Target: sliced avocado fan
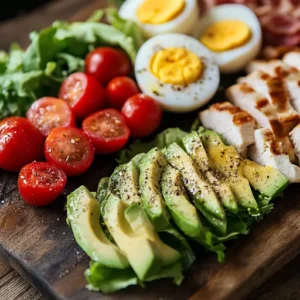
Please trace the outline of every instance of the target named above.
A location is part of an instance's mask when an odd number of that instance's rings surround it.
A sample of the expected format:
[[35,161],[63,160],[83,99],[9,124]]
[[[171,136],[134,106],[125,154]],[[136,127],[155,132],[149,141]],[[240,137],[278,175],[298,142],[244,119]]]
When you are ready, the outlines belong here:
[[165,203],[162,196],[161,191],[160,180],[163,172],[168,163],[163,153],[157,148],[154,148],[148,152],[139,163],[139,168],[140,172],[139,181],[140,192],[143,205],[151,219],[157,231],[161,231],[169,227],[169,221],[170,217]]
[[258,205],[256,201],[250,186],[248,179],[244,176],[243,171],[241,167],[242,159],[236,150],[233,146],[226,146],[223,142],[219,135],[215,132],[211,130],[200,128],[198,133],[204,146],[209,159],[210,164],[212,168],[216,169],[226,176],[226,180],[229,184],[240,206],[248,210],[250,214],[254,216],[259,215]]
[[198,134],[194,131],[183,138],[183,144],[187,152],[193,160],[197,165],[204,178],[210,183],[213,189],[223,204],[226,209],[235,214],[238,212],[238,204],[229,184],[227,183],[224,175],[218,170],[211,168],[207,154],[204,147]]
[[[107,227],[117,244],[124,252],[130,264],[140,280],[144,281],[153,276],[159,276],[161,271],[163,274],[163,269],[180,261],[181,257],[177,251],[165,244],[160,240],[156,232],[145,211],[137,204],[127,205],[116,196],[110,193],[105,208],[104,220]],[[181,269],[179,274],[169,274],[176,280],[182,278]]]
[[[138,284],[138,279],[135,273],[130,267],[129,263],[124,253],[115,245],[109,241],[102,229],[100,224],[100,204],[84,186],[81,186],[67,197],[67,217],[77,243],[92,260],[91,267],[85,273],[88,284],[87,289],[109,293],[114,292],[125,287]],[[98,272],[101,268],[101,273]]]
[[209,183],[203,178],[189,155],[177,144],[173,142],[164,152],[164,153],[170,165],[179,171],[183,180],[183,182],[189,193],[192,197],[195,205],[201,212],[214,229],[221,234],[226,234],[227,226],[226,215],[222,205],[219,201],[215,193]]

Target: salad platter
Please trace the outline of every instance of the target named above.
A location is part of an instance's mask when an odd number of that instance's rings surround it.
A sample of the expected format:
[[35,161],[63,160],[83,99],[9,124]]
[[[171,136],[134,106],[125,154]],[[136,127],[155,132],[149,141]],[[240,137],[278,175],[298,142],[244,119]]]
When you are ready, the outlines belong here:
[[[172,6],[149,1],[127,0],[118,12],[113,9],[95,11],[94,4],[77,14],[73,23],[60,22],[31,35],[31,43],[25,52],[14,44],[10,53],[0,56],[0,99],[1,103],[0,140],[8,148],[0,147],[0,238],[1,252],[12,266],[48,299],[242,299],[300,253],[300,197],[298,191],[300,180],[298,130],[300,119],[298,100],[300,61],[296,47],[290,45],[276,60],[255,60],[260,53],[263,29],[265,42],[271,39],[266,30],[261,13],[253,8],[234,4],[209,7],[206,1],[200,1],[200,10],[206,11],[200,18],[196,1],[178,1]],[[7,128],[13,128],[22,142],[8,143]],[[108,61],[104,73],[96,69],[100,56]],[[39,144],[43,147],[43,159],[39,154]],[[24,118],[9,120],[26,114],[28,121]],[[109,25],[98,22],[103,17]],[[115,93],[122,86],[122,93]]]

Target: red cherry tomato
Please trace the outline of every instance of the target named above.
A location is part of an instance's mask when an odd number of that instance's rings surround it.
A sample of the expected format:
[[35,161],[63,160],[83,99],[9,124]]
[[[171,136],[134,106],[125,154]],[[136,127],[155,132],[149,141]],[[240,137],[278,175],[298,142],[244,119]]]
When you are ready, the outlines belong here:
[[86,135],[80,129],[72,127],[67,128],[63,127],[59,127],[52,130],[51,131],[45,142],[45,156],[48,162],[53,164],[64,171],[67,176],[76,176],[81,174],[85,172],[90,166],[94,158],[94,147]]
[[15,172],[19,171],[25,165],[32,162],[32,161],[41,159],[43,156],[43,152],[44,138],[42,135],[27,119],[19,117],[12,117],[4,119],[0,123],[0,168],[8,171]]
[[130,97],[138,93],[139,93],[139,89],[135,81],[128,77],[122,76],[121,77],[117,77],[112,80],[111,80],[106,88],[106,93],[109,106],[117,109],[121,109],[126,100]]
[[124,118],[121,113],[114,109],[107,109],[100,111],[93,114],[84,120],[82,124],[83,131],[87,134],[92,141],[95,147],[97,153],[103,154],[108,153],[112,153],[118,151],[124,147],[128,140],[130,135],[130,131],[125,122]]
[[27,117],[30,122],[46,137],[53,128],[60,127],[66,127],[75,126],[75,117],[70,107],[67,102],[61,99],[50,97],[44,97],[34,102],[31,106],[27,112]]
[[64,172],[55,166],[46,162],[33,162],[23,167],[20,172],[18,180],[18,185],[19,191],[24,201],[31,205],[38,206],[44,206],[49,204],[55,200],[59,196],[63,190],[65,186],[67,181],[67,177]]
[[87,56],[85,60],[85,72],[89,74],[94,75],[98,80],[100,82],[105,85],[109,83],[109,81],[118,76],[126,76],[130,74],[132,68],[131,63],[129,58],[123,51],[108,47],[100,47],[90,52]]
[[71,107],[76,117],[83,119],[90,114],[104,107],[105,103],[105,90],[103,87],[93,76],[86,74],[78,72],[70,75],[62,84],[60,88],[59,94],[59,98],[67,101]]
[[158,103],[152,98],[143,94],[137,94],[126,101],[122,108],[122,112],[125,117],[126,123],[129,126],[132,136],[136,138],[141,138],[147,136],[157,129],[161,121],[162,117],[162,111]]

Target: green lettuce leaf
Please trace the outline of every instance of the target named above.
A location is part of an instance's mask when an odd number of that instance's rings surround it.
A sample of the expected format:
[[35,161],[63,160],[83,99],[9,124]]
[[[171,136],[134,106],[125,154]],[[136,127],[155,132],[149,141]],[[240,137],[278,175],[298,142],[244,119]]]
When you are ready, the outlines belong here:
[[88,284],[87,289],[94,291],[106,293],[112,293],[125,288],[131,285],[135,285],[139,283],[139,282],[133,270],[129,268],[124,270],[108,268],[102,265],[98,262],[91,262],[90,268],[85,271],[85,276]]
[[[128,54],[132,61],[134,61],[138,48],[143,40],[142,34],[135,23],[122,20],[118,15],[116,11],[110,11],[108,15],[115,26],[112,26],[94,21],[67,23],[69,22],[55,22],[52,26],[30,34],[31,43],[25,52],[17,44],[13,44],[9,53],[0,51],[0,119],[12,115],[24,115],[31,103],[43,96],[56,96],[61,82],[71,73],[84,70],[84,59],[87,53],[92,49],[98,46],[113,46],[122,48]],[[93,20],[101,17],[98,12],[98,16],[94,15]]]
[[110,8],[106,10],[106,17],[108,21],[112,26],[121,31],[128,36],[131,36],[134,42],[134,44],[136,48],[140,48],[143,43],[144,43],[146,39],[142,31],[138,25],[134,22],[129,20],[126,20],[120,17],[117,10],[113,8]]
[[184,236],[178,232],[175,228],[171,227],[169,228],[159,232],[159,236],[164,243],[175,249],[180,253],[182,257],[181,261],[184,269],[188,269],[192,264],[195,260],[195,255],[193,251]]

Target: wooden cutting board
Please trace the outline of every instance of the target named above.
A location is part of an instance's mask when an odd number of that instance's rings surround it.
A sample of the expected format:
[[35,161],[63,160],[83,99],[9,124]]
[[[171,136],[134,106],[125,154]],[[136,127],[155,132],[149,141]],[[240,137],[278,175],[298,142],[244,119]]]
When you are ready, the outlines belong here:
[[[16,182],[17,176],[3,172],[0,175],[0,250],[12,266],[44,295],[46,299],[71,299],[76,300],[111,299],[149,299],[180,300],[190,298],[194,300],[199,299],[213,300],[224,299],[242,299],[293,258],[300,252],[300,185],[290,186],[282,199],[277,199],[274,211],[261,222],[255,225],[250,234],[228,244],[227,258],[225,264],[219,264],[213,254],[203,253],[200,248],[197,254],[197,260],[186,273],[186,277],[181,287],[176,287],[169,280],[155,282],[147,284],[147,288],[133,287],[112,295],[102,295],[98,293],[92,293],[85,289],[85,279],[83,273],[88,266],[89,260],[77,245],[65,221],[66,215],[64,208],[65,196],[81,184],[88,186],[91,190],[95,190],[99,179],[110,174],[115,166],[113,157],[102,158],[98,157],[88,173],[78,178],[69,180],[68,184],[61,198],[49,207],[35,209],[24,204],[18,193]],[[188,130],[197,113],[177,116],[166,115],[162,128],[172,126],[180,126]],[[84,19],[90,15],[93,10],[100,7],[97,2],[78,13],[71,19],[76,20]],[[236,78],[227,76],[222,79],[222,86],[230,86]],[[223,100],[223,93],[219,92],[215,100]]]

